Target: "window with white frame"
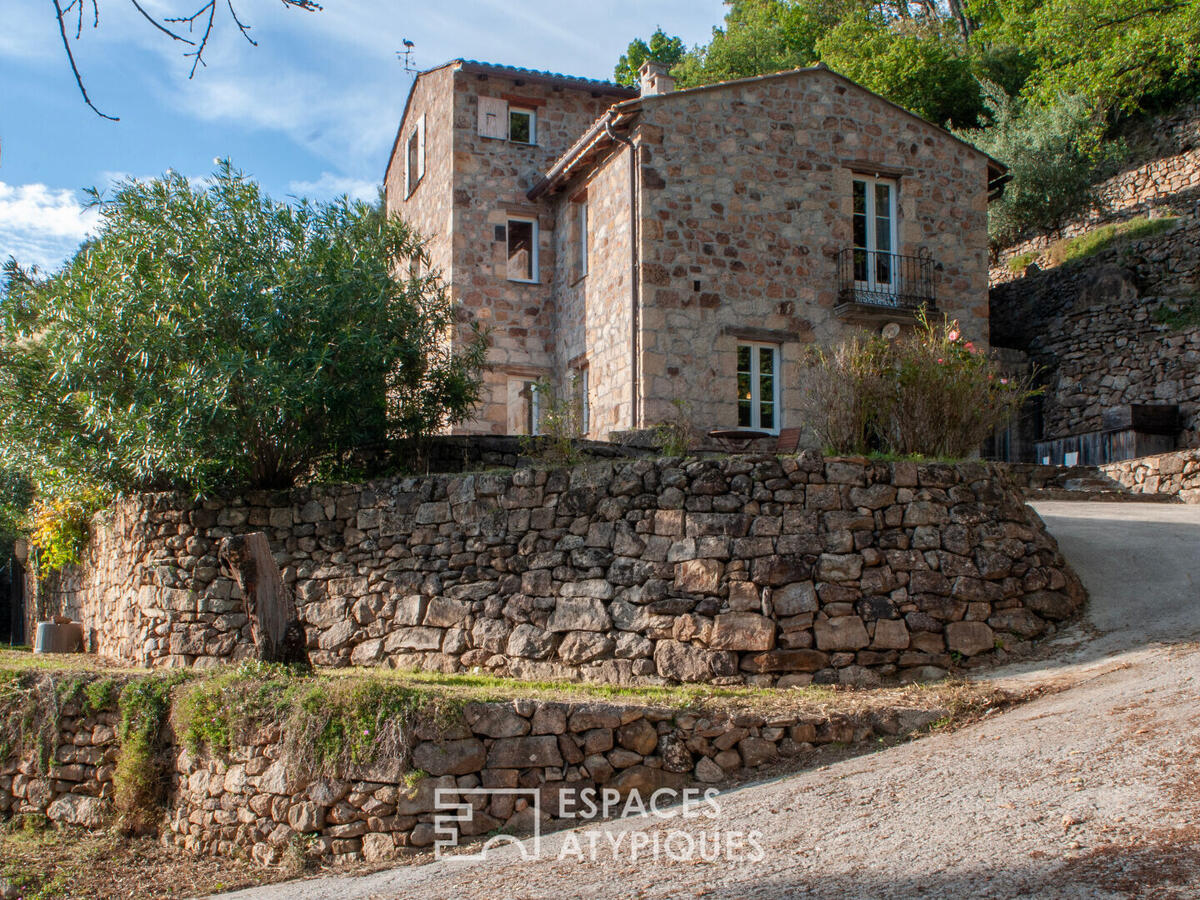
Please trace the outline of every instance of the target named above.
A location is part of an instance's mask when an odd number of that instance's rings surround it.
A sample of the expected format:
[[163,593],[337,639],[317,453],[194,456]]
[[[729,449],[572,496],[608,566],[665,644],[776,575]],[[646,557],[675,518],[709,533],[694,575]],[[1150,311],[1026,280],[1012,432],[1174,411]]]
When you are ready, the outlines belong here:
[[853,250],[854,278],[857,284],[869,290],[886,291],[895,290],[897,284],[896,259],[897,246],[896,185],[895,180],[856,174],[853,180]]
[[537,143],[537,116],[536,109],[510,103],[502,98],[480,96],[478,100],[479,108],[478,134],[483,137],[533,145]]
[[507,278],[511,281],[534,283],[538,282],[538,221],[533,218],[509,217],[506,224]]
[[423,177],[425,170],[425,118],[423,114],[417,121],[408,138],[405,149],[405,193],[406,197],[414,191]]
[[755,342],[738,342],[737,347],[737,384],[738,428],[776,433],[779,429],[779,346]]
[[536,144],[536,111],[531,108],[525,108],[509,106],[509,118],[508,141],[527,144]]
[[587,435],[590,430],[589,374],[588,368],[585,364],[577,369],[573,378],[573,386],[578,409],[580,430],[583,435]]
[[589,246],[588,223],[589,214],[588,203],[586,197],[577,203],[578,253],[578,276],[582,278],[588,274],[588,258]]

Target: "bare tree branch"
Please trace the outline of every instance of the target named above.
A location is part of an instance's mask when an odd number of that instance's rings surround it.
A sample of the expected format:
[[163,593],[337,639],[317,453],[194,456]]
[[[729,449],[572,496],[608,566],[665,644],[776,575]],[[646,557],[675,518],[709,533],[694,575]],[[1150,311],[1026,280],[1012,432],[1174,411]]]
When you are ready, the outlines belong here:
[[227,0],[228,6],[231,16],[241,33],[252,46],[258,46],[257,42],[249,36],[249,26],[243,24],[239,18],[233,5],[232,0]]
[[[208,0],[190,15],[157,18],[146,9],[139,0],[128,0],[137,13],[157,30],[174,40],[195,48],[183,55],[193,59],[188,79],[193,78],[198,67],[206,65],[204,54],[215,27],[217,16],[217,0]],[[64,49],[76,83],[87,106],[103,118],[117,122],[119,118],[101,112],[90,99],[72,48],[72,38],[68,31],[67,16],[73,12],[76,18],[74,40],[79,41],[82,36],[84,7],[89,0],[71,0],[64,5],[64,0],[52,0]],[[241,19],[232,0],[225,0],[230,17],[240,33],[250,45],[257,47],[258,43],[250,34],[251,26]],[[285,6],[308,12],[322,11],[323,6],[316,0],[279,0]],[[194,32],[202,22],[204,31],[198,37],[190,38],[167,26],[171,24],[187,25],[189,32]],[[92,8],[93,30],[99,27],[99,0],[90,0]]]
[[194,42],[182,36],[167,28],[145,10],[137,0],[129,0],[135,9],[153,26],[160,31],[169,36],[173,39],[194,46]]
[[95,113],[103,118],[113,121],[119,121],[119,117],[108,115],[97,108],[88,95],[84,85],[70,45],[70,40],[66,30],[64,19],[65,14],[58,0],[52,0],[57,16],[61,38],[74,76],[78,87],[85,102]]

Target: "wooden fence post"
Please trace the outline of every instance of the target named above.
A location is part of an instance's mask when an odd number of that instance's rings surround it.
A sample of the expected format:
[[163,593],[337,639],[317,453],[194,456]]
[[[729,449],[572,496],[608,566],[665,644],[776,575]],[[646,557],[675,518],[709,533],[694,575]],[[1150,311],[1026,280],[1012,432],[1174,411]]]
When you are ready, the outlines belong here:
[[260,531],[223,539],[219,551],[219,559],[229,570],[242,592],[258,660],[310,666],[306,646],[306,636],[303,624],[299,621],[291,592],[284,586],[280,570],[271,553],[266,535]]

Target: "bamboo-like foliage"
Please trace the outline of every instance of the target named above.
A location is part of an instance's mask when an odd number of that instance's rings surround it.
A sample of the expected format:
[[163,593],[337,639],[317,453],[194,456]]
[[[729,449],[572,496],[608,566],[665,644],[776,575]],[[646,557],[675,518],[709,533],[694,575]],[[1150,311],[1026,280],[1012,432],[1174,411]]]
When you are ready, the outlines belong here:
[[485,338],[478,330],[455,346],[448,338],[456,324],[453,306],[437,274],[428,272],[420,238],[400,220],[345,198],[322,204],[275,202],[227,161],[199,188],[177,174],[120,184],[111,200],[100,201],[100,234],[57,274],[45,279],[8,261],[0,315],[0,465],[31,474],[42,493],[74,492],[80,483],[106,489],[286,487],[331,458],[395,439],[418,437],[468,417],[478,399]]
[[933,321],[921,313],[916,327],[892,342],[878,336],[855,336],[831,349],[814,349],[803,377],[803,420],[812,428],[826,450],[837,453],[865,454],[870,452],[944,459],[970,457],[993,431],[1006,425],[1033,394],[1032,377],[1016,377],[1004,374],[993,359],[963,338],[957,323],[947,320]]

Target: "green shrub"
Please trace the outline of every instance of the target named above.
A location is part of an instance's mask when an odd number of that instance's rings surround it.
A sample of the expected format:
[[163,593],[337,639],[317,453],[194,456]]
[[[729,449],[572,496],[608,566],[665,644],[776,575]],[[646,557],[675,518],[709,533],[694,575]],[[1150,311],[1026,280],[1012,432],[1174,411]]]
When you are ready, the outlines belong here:
[[1200,329],[1200,295],[1170,304],[1161,305],[1154,310],[1152,317],[1154,322],[1167,326],[1170,330],[1179,332]]
[[854,337],[830,350],[815,350],[804,378],[804,418],[830,452],[862,454],[878,451],[907,457],[962,458],[976,452],[989,434],[1006,424],[1032,394],[1030,380],[1006,377],[991,359],[963,338],[956,322],[933,323],[922,313],[915,328],[892,342],[878,336]]
[[664,456],[686,456],[696,449],[700,441],[700,436],[693,420],[691,403],[685,399],[675,398],[671,400],[673,411],[669,418],[662,421],[654,426],[654,438]]
[[155,677],[130,681],[120,694],[119,753],[113,777],[113,800],[118,816],[118,827],[129,833],[142,833],[154,831],[161,813],[160,804],[164,787],[164,774],[160,754],[160,733],[170,711],[172,689],[188,677],[180,673],[164,677]]
[[30,545],[34,553],[38,576],[44,577],[80,562],[87,543],[91,518],[105,503],[104,495],[94,490],[84,490],[72,496],[37,500],[32,511],[33,528],[30,537]]
[[1010,97],[997,85],[986,82],[984,100],[991,121],[986,128],[963,132],[960,136],[1007,165],[1012,177],[1002,197],[989,205],[989,235],[994,248],[1008,246],[1032,234],[1059,232],[1068,221],[1089,211],[1099,200],[1094,184],[1113,167],[1122,154],[1121,145],[1101,142],[1105,122],[1081,96],[1061,96],[1052,105],[1040,106]]
[[127,181],[100,205],[100,230],[59,273],[49,277],[6,263],[0,310],[0,465],[30,474],[41,494],[54,482],[92,485],[107,490],[286,488],[328,460],[339,460],[362,448],[435,431],[470,415],[479,396],[486,336],[463,325],[438,274],[430,271],[421,238],[398,218],[345,198],[322,204],[278,203],[225,161],[202,188],[175,172],[150,181]]
[[551,466],[569,466],[577,463],[585,456],[578,443],[583,438],[583,400],[579,395],[579,381],[573,378],[567,392],[561,394],[547,378],[538,380],[532,387],[537,403],[537,434],[522,436],[521,443],[522,452]]

